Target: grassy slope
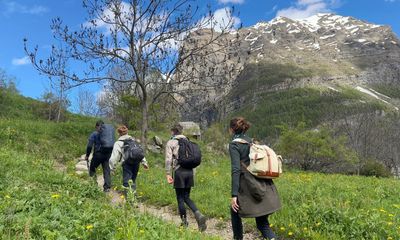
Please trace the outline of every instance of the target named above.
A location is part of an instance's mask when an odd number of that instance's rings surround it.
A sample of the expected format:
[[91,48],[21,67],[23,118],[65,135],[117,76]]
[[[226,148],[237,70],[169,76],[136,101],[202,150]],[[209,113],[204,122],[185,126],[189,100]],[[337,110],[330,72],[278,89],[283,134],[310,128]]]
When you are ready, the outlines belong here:
[[54,159],[65,162],[72,159],[81,154],[84,148],[88,134],[92,131],[93,119],[70,116],[73,121],[59,124],[40,120],[29,108],[37,102],[13,94],[9,99],[2,98],[0,105],[9,104],[7,110],[11,111],[9,115],[1,107],[0,128],[0,169],[2,169],[0,176],[0,233],[1,239],[133,239],[208,239],[209,237],[194,232],[183,230],[152,217],[140,214],[130,207],[118,208],[111,207],[107,198],[98,188],[95,183],[86,178],[81,179],[73,175],[56,171],[53,166]]
[[[330,175],[302,172],[286,172],[283,177],[275,181],[282,200],[283,209],[272,216],[271,221],[275,230],[279,235],[296,239],[391,239],[400,239],[400,202],[398,197],[400,193],[400,184],[397,180],[338,175]],[[196,186],[193,190],[193,198],[200,209],[207,215],[229,221],[230,178],[230,162],[228,157],[207,151],[204,155],[204,159],[196,174]],[[150,155],[149,160],[153,168],[148,172],[141,171],[138,180],[138,191],[142,198],[153,204],[164,205],[176,205],[172,187],[166,183],[163,170],[162,155]],[[248,221],[249,225],[254,225],[253,221]]]
[[[173,238],[196,239],[204,239],[202,235],[180,230],[151,217],[135,214],[131,214],[131,210],[116,209],[109,206],[107,200],[94,184],[67,174],[53,171],[52,159],[56,155],[62,154],[64,160],[80,155],[88,133],[92,128],[92,121],[74,122],[59,125],[45,121],[27,120],[10,120],[0,119],[0,168],[6,170],[0,176],[0,196],[3,200],[0,204],[0,233],[5,239],[20,238],[28,235],[37,239],[125,239],[131,236],[141,236],[141,239],[169,239]],[[278,235],[299,239],[400,239],[400,202],[398,198],[400,191],[399,182],[395,180],[296,172],[288,172],[281,178],[276,181],[283,205],[283,209],[272,216],[271,222]],[[209,216],[229,220],[230,163],[228,158],[222,154],[208,151],[203,142],[204,162],[197,172],[193,197],[201,210]],[[149,154],[148,159],[152,168],[149,172],[141,171],[138,180],[138,192],[142,199],[154,204],[163,205],[176,205],[173,189],[166,183],[163,168],[163,156],[159,154]],[[118,174],[113,180],[115,185],[120,185],[120,178]]]

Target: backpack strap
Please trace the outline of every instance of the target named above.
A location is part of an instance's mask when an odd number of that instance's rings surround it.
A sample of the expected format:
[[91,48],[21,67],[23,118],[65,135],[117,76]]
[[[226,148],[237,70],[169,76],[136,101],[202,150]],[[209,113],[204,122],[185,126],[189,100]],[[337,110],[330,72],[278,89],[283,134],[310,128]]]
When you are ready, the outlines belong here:
[[251,145],[249,144],[252,144],[247,141],[241,138],[237,138],[231,141],[234,143],[238,143],[247,144]]

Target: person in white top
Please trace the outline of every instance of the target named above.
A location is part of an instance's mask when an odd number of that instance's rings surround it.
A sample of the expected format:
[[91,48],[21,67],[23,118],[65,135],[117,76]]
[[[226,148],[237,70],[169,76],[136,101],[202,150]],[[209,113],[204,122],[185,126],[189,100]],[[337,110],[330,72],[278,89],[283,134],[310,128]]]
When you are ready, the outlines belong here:
[[146,171],[149,169],[148,163],[144,157],[141,161],[136,162],[133,164],[122,161],[124,160],[124,152],[123,148],[124,144],[124,140],[131,139],[136,140],[132,136],[128,135],[128,129],[125,125],[121,125],[117,130],[120,137],[114,144],[112,154],[109,161],[111,170],[115,170],[118,163],[122,162],[123,176],[123,185],[125,189],[129,189],[129,180],[132,180],[132,184],[131,187],[134,192],[136,191],[136,180],[139,169],[141,163]]

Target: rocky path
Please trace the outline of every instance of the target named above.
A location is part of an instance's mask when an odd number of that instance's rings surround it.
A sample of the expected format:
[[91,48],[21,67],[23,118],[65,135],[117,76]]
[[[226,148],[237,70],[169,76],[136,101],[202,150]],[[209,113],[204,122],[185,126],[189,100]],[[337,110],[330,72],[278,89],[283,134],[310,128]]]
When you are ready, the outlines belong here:
[[[177,215],[173,208],[169,206],[160,207],[151,205],[144,203],[138,203],[138,208],[140,213],[151,215],[155,217],[159,218],[165,221],[173,223],[178,226],[179,226],[181,222],[179,215]],[[209,218],[207,222],[207,229],[205,233],[213,236],[217,236],[223,239],[232,239],[232,233],[230,223],[213,218]],[[118,205],[125,204],[125,200],[121,197],[120,193],[114,190],[107,193],[111,204],[118,206]],[[87,166],[85,171],[86,162],[81,158],[79,162],[76,165],[76,174],[83,174],[87,173]],[[195,220],[194,215],[188,210],[189,215],[188,218],[189,228],[197,229],[197,224]],[[259,238],[253,233],[245,233],[244,239],[253,240]],[[97,183],[99,188],[103,189],[103,184],[104,182],[102,174],[97,177]]]

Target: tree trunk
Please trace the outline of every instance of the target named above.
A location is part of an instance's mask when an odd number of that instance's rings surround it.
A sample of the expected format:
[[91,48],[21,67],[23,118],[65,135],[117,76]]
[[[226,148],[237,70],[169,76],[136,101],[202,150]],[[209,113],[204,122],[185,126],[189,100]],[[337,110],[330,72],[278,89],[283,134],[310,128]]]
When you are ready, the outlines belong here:
[[147,150],[148,124],[148,105],[147,100],[148,99],[144,98],[141,104],[142,110],[142,117],[141,134],[141,139],[142,145],[145,150]]

